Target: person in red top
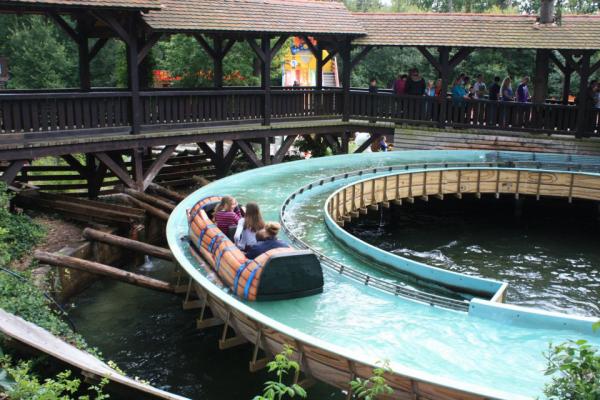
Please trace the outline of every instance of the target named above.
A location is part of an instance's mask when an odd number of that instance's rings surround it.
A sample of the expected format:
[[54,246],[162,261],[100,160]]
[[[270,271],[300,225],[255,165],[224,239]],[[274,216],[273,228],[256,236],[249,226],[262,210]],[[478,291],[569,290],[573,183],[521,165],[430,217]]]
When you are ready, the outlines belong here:
[[228,196],[223,196],[218,206],[215,208],[214,219],[217,226],[224,234],[229,236],[229,227],[237,227],[238,222],[242,217],[242,212],[235,198]]
[[406,74],[402,75],[397,77],[399,78],[394,81],[393,89],[395,94],[397,95],[401,95],[405,94],[406,86],[406,84],[408,77]]

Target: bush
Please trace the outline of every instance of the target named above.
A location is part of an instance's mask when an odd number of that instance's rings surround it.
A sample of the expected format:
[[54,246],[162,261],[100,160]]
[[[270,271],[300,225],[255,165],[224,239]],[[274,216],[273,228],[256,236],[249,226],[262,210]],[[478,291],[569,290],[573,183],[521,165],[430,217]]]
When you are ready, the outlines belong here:
[[44,237],[44,230],[27,216],[23,215],[16,215],[9,212],[9,204],[12,195],[7,193],[5,183],[0,182],[0,266],[6,266],[11,262],[19,258],[24,254],[30,251],[37,242]]
[[[0,388],[2,392],[9,396],[10,400],[29,400],[33,399],[44,400],[105,400],[110,396],[103,393],[103,387],[108,383],[108,379],[104,378],[98,385],[91,386],[84,390],[79,379],[71,377],[71,371],[65,371],[58,374],[52,378],[47,378],[41,383],[39,379],[32,371],[32,363],[21,361],[14,364],[9,356],[3,356],[0,360]],[[81,394],[83,391],[92,394]]]
[[549,400],[600,400],[600,350],[594,347],[584,340],[580,340],[575,342],[568,342],[555,346],[551,344],[549,351],[546,355],[548,362],[546,375],[553,375],[551,383],[547,384],[544,389],[544,393]]

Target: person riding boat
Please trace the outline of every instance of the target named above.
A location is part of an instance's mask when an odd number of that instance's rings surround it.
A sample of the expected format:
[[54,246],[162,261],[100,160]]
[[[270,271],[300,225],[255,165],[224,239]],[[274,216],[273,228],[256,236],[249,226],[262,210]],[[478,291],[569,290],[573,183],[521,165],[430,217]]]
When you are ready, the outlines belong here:
[[240,219],[242,218],[242,211],[237,202],[236,199],[230,196],[224,196],[215,209],[214,216],[214,220],[218,228],[225,234],[229,236],[230,227],[236,228]]
[[265,224],[260,211],[258,204],[254,202],[249,202],[246,206],[245,217],[239,220],[234,237],[235,244],[239,249],[243,251],[257,244],[256,234],[265,227]]
[[259,231],[256,235],[257,243],[255,246],[250,247],[246,253],[246,255],[249,259],[253,259],[270,250],[277,248],[289,248],[288,244],[276,238],[280,230],[281,226],[278,222],[267,222],[264,228]]

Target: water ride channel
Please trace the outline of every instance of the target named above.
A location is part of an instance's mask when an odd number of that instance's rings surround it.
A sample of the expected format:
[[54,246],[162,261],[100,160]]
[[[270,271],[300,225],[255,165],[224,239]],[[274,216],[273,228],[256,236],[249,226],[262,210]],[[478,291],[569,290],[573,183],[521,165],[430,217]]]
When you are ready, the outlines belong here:
[[[306,374],[342,389],[356,376],[370,376],[370,369],[379,362],[388,361],[391,370],[387,377],[396,394],[418,394],[432,399],[463,398],[525,399],[540,396],[544,385],[550,378],[544,375],[546,361],[543,354],[550,342],[584,339],[600,345],[600,335],[592,330],[593,318],[562,314],[503,303],[507,283],[445,270],[394,255],[367,244],[343,230],[340,225],[369,207],[385,207],[390,202],[426,200],[427,196],[484,196],[519,195],[564,197],[566,202],[577,198],[600,199],[600,176],[594,166],[600,161],[593,157],[504,152],[470,151],[407,151],[402,152],[355,154],[292,162],[240,173],[214,182],[196,191],[177,206],[167,225],[168,242],[178,262],[190,279],[190,288],[235,335],[225,332],[222,344],[247,341],[269,353],[276,353],[286,342],[295,348],[295,356]],[[214,276],[190,252],[187,211],[205,197],[233,195],[241,202],[257,201],[266,219],[281,220],[285,230],[284,238],[298,248],[311,250],[318,256],[323,267],[324,283],[323,293],[294,299],[270,301],[245,301],[215,284]],[[400,184],[410,178],[410,185]]]

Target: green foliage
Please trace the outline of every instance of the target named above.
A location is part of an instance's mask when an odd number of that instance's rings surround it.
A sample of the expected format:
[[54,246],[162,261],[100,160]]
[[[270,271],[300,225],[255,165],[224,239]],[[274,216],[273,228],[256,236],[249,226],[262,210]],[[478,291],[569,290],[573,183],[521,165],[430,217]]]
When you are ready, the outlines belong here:
[[60,88],[76,86],[78,78],[76,57],[77,51],[75,45],[67,39],[62,37],[60,33],[53,24],[38,16],[30,16],[26,18],[11,19],[12,23],[7,32],[6,55],[9,59],[12,79],[8,83],[8,88]]
[[369,400],[374,400],[378,398],[378,396],[385,394],[393,394],[393,389],[388,385],[384,376],[389,370],[388,362],[384,362],[382,368],[373,368],[373,376],[367,379],[356,378],[356,379],[350,382],[351,388],[354,394],[354,398]]
[[280,354],[276,355],[274,360],[267,364],[268,372],[275,372],[278,381],[266,381],[263,395],[254,397],[254,400],[280,400],[286,397],[294,398],[295,397],[304,398],[308,397],[306,392],[299,384],[293,384],[289,386],[284,383],[284,377],[291,371],[298,374],[300,368],[298,363],[289,359],[294,351],[292,347],[285,345],[283,350]]
[[546,385],[544,389],[544,394],[550,400],[596,400],[600,399],[600,350],[592,346],[585,340],[581,340],[574,342],[568,342],[555,346],[551,345],[546,357],[548,361],[548,365],[546,371],[546,375],[552,375],[552,382]]
[[42,381],[32,372],[32,363],[21,361],[14,365],[10,357],[5,356],[0,359],[0,390],[8,395],[11,400],[104,400],[109,398],[109,395],[103,393],[103,389],[108,383],[108,379],[105,378],[97,385],[90,386],[87,390],[88,394],[79,394],[82,392],[81,381],[71,377],[71,371],[65,371],[58,374],[53,378],[47,378]]
[[43,229],[32,221],[30,218],[24,215],[16,215],[9,212],[9,204],[11,197],[7,192],[5,183],[0,182],[0,266],[6,266],[12,261],[17,259],[30,250],[34,244],[38,242],[44,235]]

